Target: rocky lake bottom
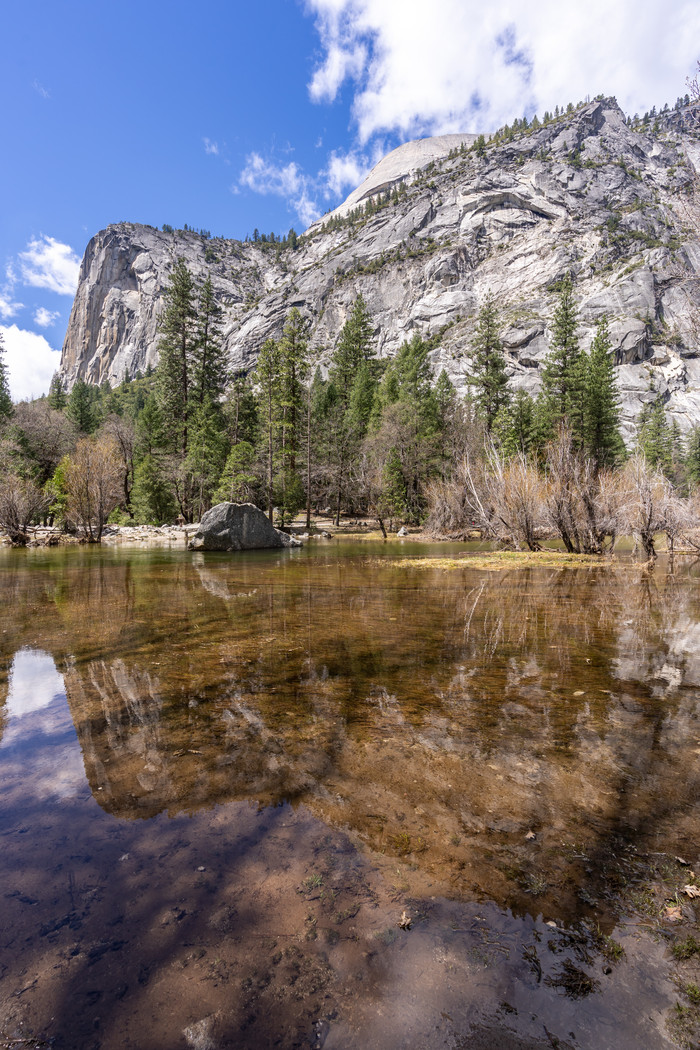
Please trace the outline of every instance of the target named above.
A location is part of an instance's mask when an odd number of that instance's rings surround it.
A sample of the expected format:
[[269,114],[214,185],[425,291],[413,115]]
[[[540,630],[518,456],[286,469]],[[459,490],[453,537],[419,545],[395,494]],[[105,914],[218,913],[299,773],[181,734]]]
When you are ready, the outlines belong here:
[[212,556],[175,549],[69,548],[0,551],[0,887],[0,1047],[110,1048],[438,1048],[616,1050],[697,1045],[700,1010],[700,849],[700,563],[660,559],[653,572],[628,557],[595,565],[483,568],[468,556],[455,568],[459,546],[339,539],[295,550]]

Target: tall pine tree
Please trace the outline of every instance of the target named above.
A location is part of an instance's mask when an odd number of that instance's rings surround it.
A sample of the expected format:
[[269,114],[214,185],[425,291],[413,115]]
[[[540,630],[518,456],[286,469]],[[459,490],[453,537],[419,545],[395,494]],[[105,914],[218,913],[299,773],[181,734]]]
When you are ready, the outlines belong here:
[[214,297],[211,279],[208,275],[201,289],[198,301],[196,339],[192,354],[192,375],[191,386],[193,399],[201,406],[208,397],[213,404],[219,404],[224,395],[229,377],[227,356],[223,346],[221,330],[221,320],[222,312]]
[[553,435],[558,425],[568,420],[576,448],[582,446],[583,434],[584,374],[577,335],[578,315],[573,293],[573,284],[571,276],[568,272],[561,283],[558,303],[554,313],[551,350],[545,361],[542,373],[542,389],[549,431]]
[[598,322],[595,336],[588,355],[585,383],[583,430],[583,446],[586,453],[592,457],[598,467],[614,467],[624,458],[625,450],[620,431],[619,397],[616,384],[613,360],[610,353],[611,345],[606,316]]
[[273,521],[275,461],[278,444],[277,428],[280,386],[280,356],[278,344],[270,338],[265,343],[260,351],[254,375],[258,389],[259,406],[258,413],[261,435],[261,443],[265,464],[265,487],[268,519]]
[[55,372],[51,380],[48,395],[48,402],[50,407],[55,410],[60,411],[66,407],[68,398],[63,380],[59,372]]
[[653,401],[644,405],[637,419],[637,428],[638,446],[651,467],[658,467],[665,475],[671,475],[673,467],[673,446],[671,430],[666,415],[663,397],[658,394]]
[[78,428],[84,434],[91,434],[97,429],[99,422],[98,404],[99,400],[99,388],[89,386],[84,380],[77,378],[68,397],[66,409],[66,415]]
[[196,292],[194,281],[183,257],[178,257],[165,294],[166,307],[160,322],[159,360],[157,370],[157,391],[164,424],[172,450],[179,452],[184,458],[188,447],[188,429],[191,403],[192,363],[198,337],[197,326]]
[[327,479],[335,510],[335,521],[338,526],[344,499],[348,489],[349,467],[357,457],[361,441],[366,432],[372,408],[376,383],[369,364],[373,354],[372,338],[373,332],[371,319],[363,297],[359,295],[348,318],[343,326],[330,363],[328,382],[321,400],[317,400],[322,418],[323,448],[328,466]]
[[279,508],[282,524],[293,518],[304,502],[304,489],[297,468],[302,448],[306,401],[304,385],[309,372],[308,351],[308,324],[295,306],[289,313],[278,348],[279,363],[278,410],[277,424],[279,431]]
[[473,354],[473,374],[469,381],[477,390],[474,397],[479,415],[483,418],[487,433],[491,433],[498,413],[508,405],[510,398],[507,386],[507,372],[499,332],[497,309],[494,298],[490,294],[479,311],[475,334],[472,342]]
[[341,399],[346,406],[349,400],[351,387],[361,364],[370,360],[373,355],[373,329],[371,319],[363,296],[359,294],[353,306],[351,313],[341,330],[338,342],[333,354],[330,371],[330,375]]

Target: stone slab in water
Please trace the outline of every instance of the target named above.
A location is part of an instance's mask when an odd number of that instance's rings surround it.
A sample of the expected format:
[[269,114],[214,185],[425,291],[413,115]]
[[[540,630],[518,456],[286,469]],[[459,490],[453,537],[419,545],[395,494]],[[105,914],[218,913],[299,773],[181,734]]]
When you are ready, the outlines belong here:
[[273,527],[263,512],[251,503],[240,504],[225,502],[213,507],[203,515],[197,532],[188,545],[191,550],[227,551],[302,546],[300,541]]

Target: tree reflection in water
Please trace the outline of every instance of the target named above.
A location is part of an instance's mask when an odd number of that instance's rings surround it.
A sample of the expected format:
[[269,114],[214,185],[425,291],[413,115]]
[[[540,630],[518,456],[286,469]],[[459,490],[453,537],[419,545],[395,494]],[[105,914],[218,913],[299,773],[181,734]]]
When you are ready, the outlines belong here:
[[392,870],[402,864],[412,892],[438,891],[465,899],[484,896],[523,910],[542,909],[573,917],[604,909],[610,865],[630,847],[682,853],[698,836],[698,686],[700,682],[700,620],[694,567],[649,575],[631,562],[578,569],[529,568],[499,572],[425,570],[371,558],[365,548],[341,555],[324,548],[295,557],[269,553],[238,558],[151,552],[132,557],[108,551],[36,556],[31,568],[14,558],[4,580],[5,600],[16,612],[3,640],[5,663],[22,645],[39,645],[52,653],[62,674],[92,793],[103,809],[123,819],[192,812],[220,801],[248,799],[263,804],[303,801],[321,818],[348,829]]

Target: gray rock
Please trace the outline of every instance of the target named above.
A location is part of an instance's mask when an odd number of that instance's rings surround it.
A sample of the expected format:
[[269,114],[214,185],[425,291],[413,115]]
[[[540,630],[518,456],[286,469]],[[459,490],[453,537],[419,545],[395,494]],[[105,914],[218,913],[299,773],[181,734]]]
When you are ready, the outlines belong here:
[[271,548],[296,547],[303,546],[299,540],[273,527],[263,512],[250,503],[238,504],[226,502],[213,507],[203,515],[197,532],[188,545],[190,550],[199,551],[230,551]]
[[[406,179],[408,175],[425,167],[430,163],[444,158],[449,152],[462,146],[471,146],[477,139],[477,134],[450,134],[425,138],[405,143],[392,151],[378,162],[357,189],[350,194],[346,201],[333,211],[330,217],[341,217],[347,214],[370,196],[383,192]],[[327,217],[312,225],[320,226]]]
[[[326,365],[359,292],[365,297],[373,322],[377,357],[392,356],[411,335],[442,335],[430,358],[435,376],[444,368],[461,393],[468,389],[476,314],[487,293],[493,293],[500,307],[512,386],[537,392],[542,364],[551,346],[553,313],[557,300],[556,282],[571,270],[579,305],[581,346],[590,346],[598,319],[608,317],[622,391],[621,411],[629,435],[651,381],[666,392],[668,411],[687,429],[700,394],[696,369],[689,364],[700,351],[692,309],[700,310],[700,275],[700,243],[689,233],[679,204],[693,162],[700,166],[700,152],[682,114],[661,114],[656,135],[631,130],[613,99],[603,99],[508,143],[491,144],[482,158],[454,149],[470,136],[448,136],[408,143],[388,155],[334,214],[338,219],[379,191],[402,184],[399,199],[354,224],[331,224],[328,216],[308,229],[296,249],[202,237],[190,231],[167,233],[146,226],[122,222],[97,234],[87,247],[63,349],[61,370],[69,388],[78,377],[93,383],[119,383],[124,375],[156,365],[163,296],[176,258],[181,255],[198,281],[209,275],[223,314],[223,337],[233,370],[251,369],[266,338],[280,336],[289,309],[296,304],[310,321],[311,348]],[[672,352],[656,352],[661,343]]]

